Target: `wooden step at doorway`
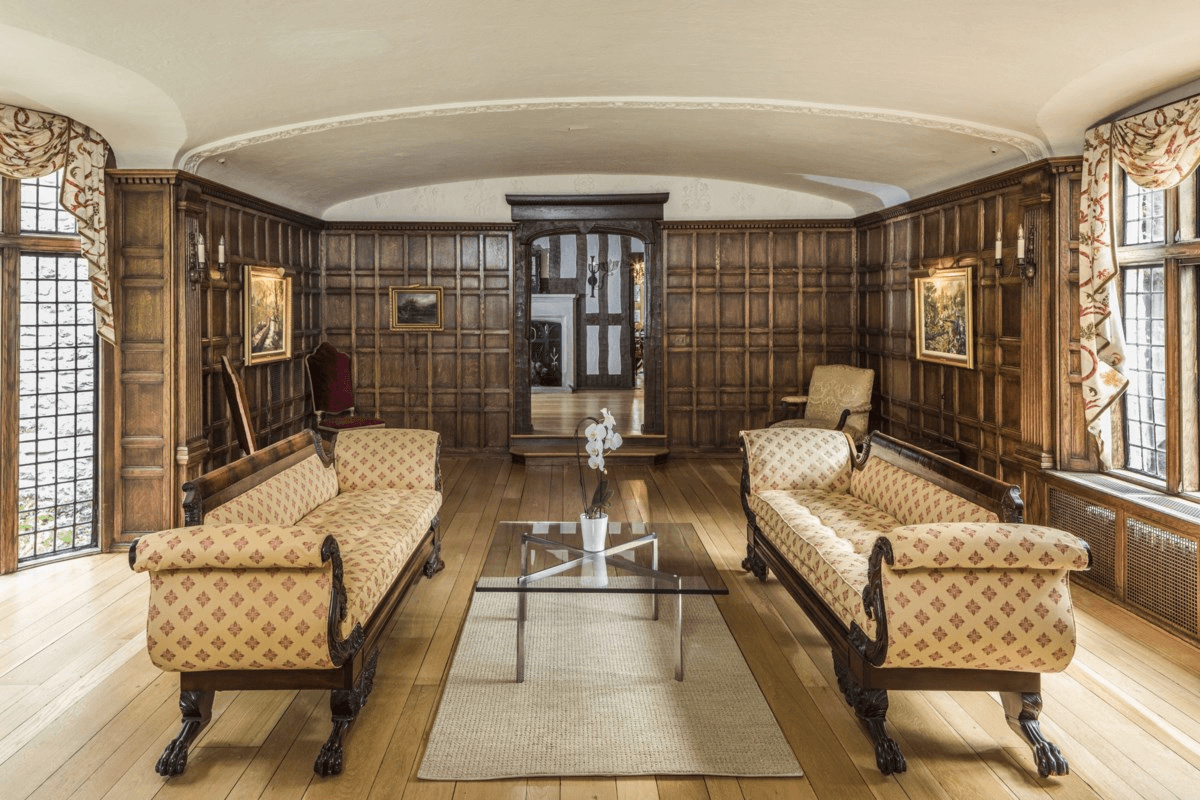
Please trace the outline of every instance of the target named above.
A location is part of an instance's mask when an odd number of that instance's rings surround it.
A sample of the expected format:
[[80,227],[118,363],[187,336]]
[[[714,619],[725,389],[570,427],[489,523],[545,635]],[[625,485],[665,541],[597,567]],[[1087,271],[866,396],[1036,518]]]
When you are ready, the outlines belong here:
[[[571,435],[515,434],[510,437],[510,452],[513,462],[544,465],[576,464],[576,438]],[[661,434],[632,434],[624,437],[621,446],[616,450],[605,455],[606,464],[632,465],[664,464],[669,455],[666,436]]]

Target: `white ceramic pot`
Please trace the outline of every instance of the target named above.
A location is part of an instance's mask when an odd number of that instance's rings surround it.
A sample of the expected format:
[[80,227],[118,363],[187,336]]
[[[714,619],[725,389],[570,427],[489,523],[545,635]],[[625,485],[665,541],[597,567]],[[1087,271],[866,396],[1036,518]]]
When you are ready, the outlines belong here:
[[581,514],[580,523],[583,549],[592,552],[597,552],[605,549],[605,545],[608,525],[608,518],[607,514],[592,519]]

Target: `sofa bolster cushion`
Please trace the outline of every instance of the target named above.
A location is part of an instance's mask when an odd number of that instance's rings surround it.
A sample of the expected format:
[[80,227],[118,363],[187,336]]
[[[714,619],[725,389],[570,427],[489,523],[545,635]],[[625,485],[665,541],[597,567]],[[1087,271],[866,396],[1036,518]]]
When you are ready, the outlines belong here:
[[741,432],[749,471],[751,493],[783,489],[813,489],[844,492],[848,490],[854,454],[854,444],[844,432],[821,429],[776,427]]
[[208,524],[168,530],[143,536],[137,542],[134,572],[153,572],[211,568],[234,569],[301,569],[320,568],[324,565],[321,552],[326,534],[311,528],[268,524],[250,525],[236,524]]
[[894,571],[922,569],[1003,569],[1086,570],[1089,564],[1089,551],[1082,541],[1069,533],[1050,527],[1017,523],[939,522],[898,527],[886,534],[892,548]]
[[438,490],[438,455],[440,436],[437,432],[417,429],[379,428],[358,428],[339,432],[334,452],[339,491],[345,493],[377,489],[412,490]]

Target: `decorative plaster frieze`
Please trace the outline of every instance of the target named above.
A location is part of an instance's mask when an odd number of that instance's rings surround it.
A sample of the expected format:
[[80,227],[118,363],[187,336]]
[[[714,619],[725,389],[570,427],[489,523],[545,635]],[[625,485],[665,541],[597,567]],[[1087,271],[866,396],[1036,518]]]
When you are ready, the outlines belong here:
[[713,98],[656,98],[652,97],[598,98],[560,98],[494,101],[429,105],[347,115],[265,129],[222,139],[192,148],[180,158],[180,167],[193,172],[206,159],[246,147],[341,128],[405,120],[482,114],[568,110],[625,108],[641,110],[725,111],[781,113],[882,122],[941,130],[1009,145],[1022,153],[1029,162],[1048,157],[1049,153],[1042,141],[1020,132],[957,119],[897,110],[767,99]]

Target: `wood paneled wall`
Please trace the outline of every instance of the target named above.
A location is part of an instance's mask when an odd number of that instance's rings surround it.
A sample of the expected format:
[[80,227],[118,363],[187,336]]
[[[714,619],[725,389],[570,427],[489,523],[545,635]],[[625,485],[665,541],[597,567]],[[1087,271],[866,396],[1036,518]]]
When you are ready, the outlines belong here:
[[856,362],[854,247],[854,226],[840,223],[670,223],[664,223],[665,395],[668,440],[673,451],[736,450],[739,430],[763,426],[779,416],[779,398],[802,390],[815,364]]
[[[118,343],[105,402],[112,404],[112,425],[102,445],[104,474],[113,480],[111,494],[112,532],[104,546],[128,543],[141,534],[181,525],[181,483],[237,456],[220,379],[220,355],[228,355],[244,376],[261,445],[305,427],[306,392],[298,361],[242,369],[241,267],[248,262],[285,268],[293,277],[295,320],[293,351],[300,352],[319,330],[318,306],[317,237],[321,222],[177,171],[109,170],[110,260],[114,277]],[[195,288],[187,279],[189,231],[204,232],[211,260],[215,260],[219,238],[224,234],[230,264],[227,277],[214,281],[206,278]]]
[[[386,420],[389,425],[427,428],[439,431],[447,449],[498,450],[507,449],[512,403],[512,226],[500,225],[331,225],[323,236],[324,338],[351,355],[358,406]],[[408,332],[390,330],[389,287],[415,284],[441,286],[444,294],[444,330]]]
[[[1074,305],[1062,297],[1063,276],[1069,267],[1071,215],[1078,207],[1078,159],[1043,162],[858,219],[859,363],[876,369],[880,396],[878,428],[904,439],[920,438],[952,443],[960,450],[964,464],[1021,485],[1032,512],[1037,515],[1040,492],[1031,477],[1043,467],[1053,466],[1059,432],[1051,417],[1057,413],[1058,360],[1056,354],[1058,309]],[[915,359],[914,273],[952,266],[973,267],[975,369],[950,366]],[[1010,271],[1015,259],[1018,228],[1023,226],[1038,272],[1032,281]],[[993,258],[997,225],[1002,231],[1006,269],[998,272]]]
[[[245,199],[227,192],[216,193],[211,185],[192,201],[211,261],[222,235],[226,240],[227,262],[224,278],[204,281],[199,288],[199,336],[203,435],[210,448],[201,472],[213,469],[242,455],[233,430],[223,385],[221,355],[227,356],[244,383],[258,447],[262,447],[311,426],[313,420],[303,356],[315,348],[321,341],[320,222],[303,217],[283,216],[270,207],[248,206]],[[245,340],[244,272],[247,266],[281,267],[292,280],[292,359],[248,366],[244,362]]]

